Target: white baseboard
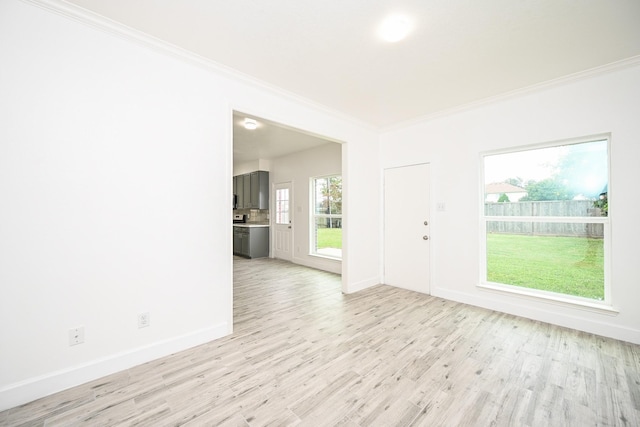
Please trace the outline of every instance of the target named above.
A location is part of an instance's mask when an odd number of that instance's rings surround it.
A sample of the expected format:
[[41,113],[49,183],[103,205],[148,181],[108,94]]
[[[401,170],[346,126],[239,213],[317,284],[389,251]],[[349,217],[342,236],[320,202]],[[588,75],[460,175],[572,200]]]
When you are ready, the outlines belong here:
[[[330,272],[337,274],[342,274],[342,267],[343,265],[341,261],[326,259],[319,257],[307,256],[309,257],[293,257],[291,262],[308,267]],[[344,288],[344,280],[343,283],[343,291],[345,294],[349,294],[357,292],[376,285],[380,284],[380,278],[376,276],[354,283],[348,283],[346,291]]]
[[209,342],[227,335],[229,331],[228,324],[224,323],[216,326],[199,330],[177,337],[119,353],[79,365],[8,385],[0,389],[0,411],[6,410],[96,379],[190,348]]
[[549,303],[549,307],[536,307],[524,300],[520,301],[506,301],[502,299],[496,299],[485,296],[472,295],[468,293],[441,288],[432,289],[432,295],[438,297],[500,312],[573,329],[640,345],[640,330],[618,325],[606,320],[614,317],[610,314],[596,314],[585,311],[581,316],[579,310],[572,310],[565,307],[561,308],[553,303]]
[[348,283],[348,289],[343,292],[349,294],[357,292],[371,287],[380,284],[380,280],[377,276],[371,278],[354,283]]
[[320,257],[315,257],[310,256],[306,257],[293,257],[292,260],[293,263],[320,270],[326,271],[337,274],[341,274],[342,270],[342,262],[339,260],[328,259]]

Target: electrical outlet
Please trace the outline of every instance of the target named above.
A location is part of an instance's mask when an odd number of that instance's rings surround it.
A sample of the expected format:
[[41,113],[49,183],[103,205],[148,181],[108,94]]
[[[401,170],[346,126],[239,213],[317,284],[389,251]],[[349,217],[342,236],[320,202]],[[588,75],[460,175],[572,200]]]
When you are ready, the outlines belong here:
[[84,343],[84,326],[78,326],[80,327],[73,328],[69,330],[69,346],[72,346]]
[[147,312],[143,313],[138,314],[138,328],[142,328],[150,326],[150,314]]

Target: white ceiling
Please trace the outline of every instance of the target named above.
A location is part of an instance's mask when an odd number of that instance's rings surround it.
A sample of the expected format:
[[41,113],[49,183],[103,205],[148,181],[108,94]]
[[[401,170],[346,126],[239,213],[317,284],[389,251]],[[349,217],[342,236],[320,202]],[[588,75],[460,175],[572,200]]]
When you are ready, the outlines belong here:
[[[388,127],[462,105],[640,55],[640,0],[261,0],[67,0],[73,3],[315,102],[380,128]],[[382,42],[376,37],[376,27],[391,12],[402,12],[412,20],[414,28],[407,39],[394,44]]]
[[[439,112],[640,55],[640,0],[282,0],[65,0],[74,4],[193,52],[211,60],[381,129],[421,118]],[[262,125],[251,133],[238,124],[244,116],[234,116],[234,163],[277,157],[327,142],[313,136],[257,118]],[[381,41],[376,34],[379,23],[392,13],[404,13],[413,24],[413,30],[405,40],[392,44]]]
[[[260,159],[269,160],[296,152],[313,148],[331,142],[321,137],[254,116],[237,112],[233,112],[233,161],[235,165]],[[244,118],[254,118],[259,126],[254,130],[249,130],[244,127]]]

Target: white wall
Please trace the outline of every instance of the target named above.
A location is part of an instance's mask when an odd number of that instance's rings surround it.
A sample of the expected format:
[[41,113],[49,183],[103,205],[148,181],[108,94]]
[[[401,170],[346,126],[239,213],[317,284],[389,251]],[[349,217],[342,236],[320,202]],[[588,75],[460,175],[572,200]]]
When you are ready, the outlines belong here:
[[[18,0],[5,0],[0,3],[0,116],[3,122],[0,130],[0,410],[228,334],[232,327],[232,249],[229,205],[232,175],[231,130],[233,107],[347,142],[342,149],[351,162],[346,166],[345,190],[378,179],[377,134],[361,126],[248,81],[232,78],[193,58],[187,60],[110,33],[88,25],[84,16],[74,13],[76,20]],[[345,269],[344,288],[348,292],[378,283],[378,241],[359,239],[364,230],[379,227],[379,215],[369,215],[354,224],[344,241],[357,254]],[[363,218],[365,199],[378,197],[378,187],[354,193],[345,214]],[[68,328],[85,326],[85,344],[68,347]],[[137,329],[137,313],[150,312],[151,327]]]
[[[636,191],[640,175],[637,162],[640,158],[640,65],[630,66],[587,78],[567,82],[466,111],[437,118],[386,133],[381,136],[381,150],[382,168],[426,161],[432,163],[432,203],[445,202],[445,212],[432,211],[432,293],[438,296],[633,342],[640,343],[640,285],[640,265],[638,257],[640,199]],[[479,173],[480,153],[487,150],[507,148],[609,132],[612,136],[611,147],[610,215],[612,230],[612,281],[613,304],[620,313],[610,314],[550,303],[528,298],[485,291],[478,288],[480,259],[479,230],[480,196]]]
[[293,247],[292,262],[336,273],[341,273],[343,262],[309,255],[310,241],[310,178],[319,176],[342,175],[342,145],[337,143],[330,143],[325,145],[289,155],[273,159],[271,180],[274,184],[286,182],[292,182],[293,194],[292,220],[293,226]]

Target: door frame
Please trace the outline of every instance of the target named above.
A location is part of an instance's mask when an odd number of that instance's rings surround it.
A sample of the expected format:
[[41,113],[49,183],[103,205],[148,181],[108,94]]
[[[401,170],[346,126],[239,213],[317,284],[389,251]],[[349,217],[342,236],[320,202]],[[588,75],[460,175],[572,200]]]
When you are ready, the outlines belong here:
[[[233,129],[234,125],[234,113],[246,114],[299,132],[317,136],[329,142],[340,144],[341,148],[341,173],[343,180],[343,252],[340,272],[343,294],[352,293],[370,286],[364,282],[364,286],[359,283],[352,285],[351,290],[348,285],[349,281],[348,257],[349,251],[348,245],[349,235],[348,231],[349,227],[347,219],[349,214],[349,170],[348,155],[350,144],[349,139],[328,136],[332,133],[326,133],[321,130],[308,130],[316,126],[309,126],[294,123],[300,120],[289,120],[285,117],[273,115],[273,109],[266,107],[257,107],[253,105],[231,103],[228,107],[228,146],[229,150],[228,159],[229,175],[233,176],[234,157],[233,153],[234,143]],[[229,270],[233,279],[233,256],[229,263]],[[233,326],[233,309],[229,316],[229,324]],[[230,305],[233,306],[233,290],[230,294]],[[232,253],[233,241],[229,238],[229,246]],[[378,279],[369,281],[373,283],[379,283],[379,274]],[[273,171],[269,170],[271,179]],[[273,207],[271,200],[269,207]],[[295,248],[292,256],[295,256]],[[231,181],[228,186],[231,187]]]

